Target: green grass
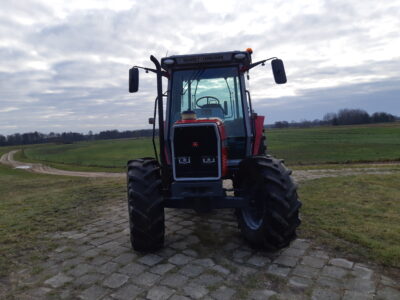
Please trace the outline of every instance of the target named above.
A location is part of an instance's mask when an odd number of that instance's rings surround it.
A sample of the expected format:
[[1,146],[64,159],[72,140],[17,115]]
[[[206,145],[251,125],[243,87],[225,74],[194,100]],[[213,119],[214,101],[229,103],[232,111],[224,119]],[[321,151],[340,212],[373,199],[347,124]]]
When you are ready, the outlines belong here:
[[289,165],[304,164],[339,163],[382,161],[389,161],[400,160],[400,122],[388,124],[360,125],[356,126],[335,126],[319,127],[303,129],[275,129],[266,131],[269,152],[273,155],[280,158],[284,158]]
[[[390,161],[400,161],[400,121],[399,123],[350,126],[320,127],[301,129],[294,128],[266,130],[269,153],[279,158],[284,158],[288,165],[301,165]],[[83,142],[71,144],[50,144],[29,146],[22,152],[15,157],[22,161],[41,162],[57,168],[69,170],[122,172],[128,160],[136,158],[154,156],[151,139],[145,138],[141,139],[129,139]]]
[[[42,257],[42,253],[55,246],[50,238],[46,238],[46,234],[59,231],[68,231],[76,229],[90,220],[98,216],[101,212],[98,208],[110,201],[122,201],[125,196],[125,187],[123,179],[114,179],[84,178],[35,174],[21,170],[17,170],[1,165],[0,167],[0,277],[5,276],[18,264],[31,264]],[[0,148],[0,155],[6,152],[12,148]]]
[[302,212],[302,218],[303,222],[300,230],[302,236],[318,240],[322,244],[328,245],[342,252],[363,257],[388,266],[400,267],[400,191],[399,187],[400,173],[395,173],[391,175],[365,175],[318,179],[302,183],[300,190],[300,195],[303,203]]
[[136,158],[153,156],[153,146],[150,138],[144,138],[142,139],[131,139],[109,140],[86,142],[82,142],[70,144],[43,144],[25,148],[23,152],[18,153],[15,157],[18,160],[30,162],[39,162],[44,163],[53,167],[67,170],[90,171],[123,172],[128,160]]

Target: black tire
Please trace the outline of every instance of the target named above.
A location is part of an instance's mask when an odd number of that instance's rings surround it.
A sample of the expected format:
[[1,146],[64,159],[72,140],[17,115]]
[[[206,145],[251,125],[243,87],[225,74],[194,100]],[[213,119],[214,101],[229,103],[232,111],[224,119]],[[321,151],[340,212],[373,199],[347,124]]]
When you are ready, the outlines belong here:
[[161,181],[159,165],[155,159],[151,158],[144,158],[142,159],[132,160],[128,162],[127,178],[128,196],[128,205],[130,229],[130,237],[132,246],[134,250],[143,252],[154,251],[163,247],[164,241],[165,226],[164,221],[164,212]]
[[236,210],[239,228],[247,241],[254,247],[261,248],[271,251],[276,251],[289,245],[291,241],[296,238],[296,228],[300,225],[299,210],[301,206],[297,193],[297,188],[290,176],[291,172],[284,165],[282,160],[278,160],[268,155],[269,156],[256,156],[244,159],[240,164],[238,173],[234,180],[235,189],[237,189],[236,194],[240,196],[248,197],[250,202],[250,206],[246,208]]

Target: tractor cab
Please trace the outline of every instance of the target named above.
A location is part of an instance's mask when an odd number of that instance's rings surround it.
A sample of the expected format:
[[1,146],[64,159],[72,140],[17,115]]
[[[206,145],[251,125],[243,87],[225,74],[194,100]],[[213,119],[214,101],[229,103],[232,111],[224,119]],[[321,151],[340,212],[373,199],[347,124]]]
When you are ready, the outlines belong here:
[[219,119],[223,123],[227,138],[228,157],[230,161],[240,159],[249,154],[250,149],[246,149],[246,139],[252,136],[251,127],[245,124],[250,124],[250,111],[246,95],[243,73],[242,69],[249,65],[251,61],[250,54],[246,52],[229,52],[204,55],[188,55],[167,57],[161,60],[162,67],[167,71],[170,77],[167,110],[167,136],[170,136],[171,129],[176,122],[182,119],[182,113],[189,111],[193,112],[196,120]]

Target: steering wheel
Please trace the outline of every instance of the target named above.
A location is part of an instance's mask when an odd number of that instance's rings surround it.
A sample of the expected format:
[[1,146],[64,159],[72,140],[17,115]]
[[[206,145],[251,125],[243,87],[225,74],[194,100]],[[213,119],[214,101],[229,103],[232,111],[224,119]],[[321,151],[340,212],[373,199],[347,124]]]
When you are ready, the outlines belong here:
[[[208,104],[212,104],[209,102],[215,102],[215,104],[220,104],[220,100],[218,98],[211,96],[204,96],[199,98],[198,98],[195,103],[197,107],[202,108],[206,105]],[[197,104],[202,100],[205,99],[206,99],[207,103],[202,105]]]

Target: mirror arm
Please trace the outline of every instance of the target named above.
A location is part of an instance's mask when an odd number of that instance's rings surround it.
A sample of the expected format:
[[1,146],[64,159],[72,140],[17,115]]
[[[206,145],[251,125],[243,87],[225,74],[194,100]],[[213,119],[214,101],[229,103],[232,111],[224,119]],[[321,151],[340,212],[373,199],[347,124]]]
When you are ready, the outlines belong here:
[[242,67],[240,71],[243,72],[245,72],[261,64],[264,65],[265,63],[266,62],[273,59],[277,59],[277,57],[273,57],[263,60],[253,63],[248,66],[246,66]]
[[[146,71],[146,73],[149,72],[149,71],[157,74],[159,72],[155,69],[154,69],[138,66],[134,66],[134,68],[142,69]],[[169,78],[169,76],[168,72],[162,71],[161,70],[161,75],[165,77]]]

